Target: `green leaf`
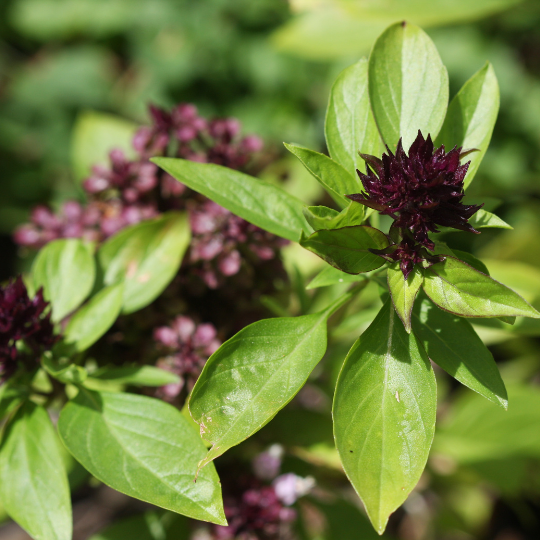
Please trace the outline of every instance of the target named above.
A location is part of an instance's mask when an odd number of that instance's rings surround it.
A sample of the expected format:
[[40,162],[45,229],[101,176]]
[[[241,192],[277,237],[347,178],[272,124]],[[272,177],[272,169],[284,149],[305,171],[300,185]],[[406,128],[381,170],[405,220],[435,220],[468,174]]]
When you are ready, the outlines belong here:
[[311,174],[323,187],[341,208],[345,208],[351,202],[344,195],[352,193],[358,193],[361,189],[361,184],[357,176],[353,176],[338,163],[325,155],[306,148],[290,144],[284,143],[285,147],[299,159],[305,167]]
[[392,149],[396,147],[399,139],[403,136],[403,147],[407,151],[421,129],[425,138],[429,133],[434,140],[443,124],[447,109],[449,89],[447,72],[433,43],[426,33],[418,27],[409,23],[404,22],[391,25],[376,41],[369,59],[369,95],[376,123],[384,141]]
[[131,143],[138,126],[134,123],[113,115],[92,111],[87,111],[80,114],[75,123],[73,134],[71,150],[72,162],[75,176],[79,181],[86,178],[91,174],[93,165],[110,165],[108,154],[113,149],[120,149],[124,151],[127,158],[134,158],[136,154]]
[[370,520],[380,535],[384,531],[389,515],[402,504],[418,481],[425,466],[434,434],[436,409],[436,382],[428,357],[413,333],[408,335],[388,300],[371,325],[353,346],[346,358],[338,379],[334,400],[333,414],[336,443],[346,474],[364,503]]
[[19,409],[8,425],[0,449],[0,498],[7,513],[36,540],[70,540],[72,536],[71,502],[67,476],[62,460],[55,431],[45,409],[30,402],[26,402]]
[[344,167],[356,180],[357,176],[356,169],[365,172],[366,168],[363,160],[358,153],[381,156],[384,150],[384,146],[380,137],[370,106],[368,88],[368,63],[366,59],[362,59],[344,70],[338,77],[331,90],[325,121],[325,136],[330,156]]
[[223,166],[211,164],[203,164],[181,159],[165,158],[153,158],[153,162],[190,188],[204,195],[235,214],[255,225],[267,231],[292,241],[298,241],[302,230],[308,228],[302,213],[303,202],[276,186],[248,175]]
[[491,353],[478,336],[472,326],[467,320],[441,310],[434,306],[425,296],[418,302],[413,312],[413,331],[423,344],[430,359],[467,387],[506,409],[508,405],[507,393],[497,366]]
[[376,269],[383,265],[385,261],[381,257],[370,252],[369,249],[382,249],[390,245],[387,237],[380,231],[368,226],[355,226],[338,229],[317,231],[308,237],[304,237],[300,240],[300,244],[320,257],[335,268],[351,274],[356,274]]
[[334,285],[340,283],[352,283],[366,280],[365,274],[355,275],[345,273],[331,266],[326,266],[322,271],[318,273],[306,287],[306,289],[312,289]]
[[450,104],[446,118],[440,133],[436,140],[437,146],[443,144],[449,149],[457,145],[467,149],[474,148],[479,150],[467,156],[463,161],[471,161],[464,183],[465,188],[470,184],[483,158],[489,144],[499,108],[499,89],[494,70],[489,62],[469,80],[468,80]]
[[52,321],[58,322],[80,305],[91,292],[95,277],[95,265],[90,246],[86,245],[79,239],[60,239],[49,243],[38,253],[32,268],[33,283],[36,290],[43,286],[45,299],[51,303],[52,311]]
[[19,389],[11,388],[9,385],[9,380],[0,385],[0,420],[4,419],[8,415],[18,406],[21,401],[25,396]]
[[194,420],[200,425],[201,437],[213,446],[205,457],[198,466],[203,467],[232,447],[251,436],[271,420],[302,388],[311,372],[326,352],[327,342],[327,321],[331,314],[350,298],[350,293],[326,309],[318,313],[296,317],[287,317],[262,320],[249,325],[223,344],[208,360],[189,398],[189,410]]
[[109,239],[100,248],[97,257],[104,274],[104,284],[109,285],[125,282],[122,313],[130,313],[138,310],[149,304],[159,296],[176,275],[190,240],[190,230],[186,214],[179,212],[168,212],[155,219],[146,221],[124,229]]
[[124,290],[124,282],[118,284],[107,286],[90,299],[88,303],[78,310],[70,320],[64,332],[65,342],[73,344],[76,351],[84,351],[98,340],[110,328],[117,318],[120,313],[122,305]]
[[411,318],[414,301],[423,281],[423,273],[419,267],[415,266],[406,281],[398,263],[397,262],[388,267],[387,280],[393,305],[407,332],[411,333]]
[[115,368],[104,368],[92,374],[92,378],[104,381],[109,381],[121,384],[141,386],[150,386],[157,387],[179,382],[180,378],[174,373],[149,365],[141,366],[127,366]]
[[[510,229],[514,229],[510,225],[494,214],[480,208],[469,220],[469,224],[476,228],[493,228]],[[475,153],[468,155],[474,157]]]
[[87,379],[87,371],[82,367],[72,363],[69,359],[63,358],[56,360],[51,353],[47,351],[42,355],[41,362],[42,365],[49,375],[64,383],[80,384]]
[[453,250],[448,250],[448,254],[455,257],[460,260],[471,266],[475,269],[489,276],[490,274],[488,269],[486,265],[480,260],[475,257],[470,253],[455,249],[451,249]]
[[424,270],[425,278],[423,285],[424,290],[433,302],[446,311],[459,315],[469,317],[489,317],[522,316],[536,318],[540,318],[540,314],[520,296],[512,290],[463,262],[448,256],[443,262],[439,262]]
[[68,403],[61,412],[58,427],[61,438],[69,451],[91,474],[114,489],[130,496],[189,517],[222,525],[226,524],[222,503],[219,479],[212,465],[198,475],[196,483],[197,463],[206,453],[206,447],[178,409],[157,399],[125,393],[99,393],[81,389],[76,398]]
[[365,215],[365,206],[350,200],[348,206],[340,212],[331,209],[324,206],[316,206],[304,207],[303,212],[306,219],[314,230],[328,229],[336,229],[351,226],[359,225],[363,222]]

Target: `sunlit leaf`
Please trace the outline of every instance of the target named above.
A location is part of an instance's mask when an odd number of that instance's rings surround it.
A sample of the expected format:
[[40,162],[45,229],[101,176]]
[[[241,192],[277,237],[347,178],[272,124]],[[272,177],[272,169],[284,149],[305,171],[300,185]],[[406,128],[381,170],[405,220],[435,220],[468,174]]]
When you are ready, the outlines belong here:
[[448,74],[432,41],[423,30],[412,24],[403,22],[392,25],[377,39],[369,58],[369,94],[374,117],[382,137],[392,151],[402,136],[404,149],[408,150],[420,130],[426,138],[429,133],[435,139],[442,125],[447,111],[449,89],[448,84]]
[[347,476],[364,503],[369,517],[376,530],[381,534],[385,529],[389,515],[403,503],[418,481],[425,466],[434,434],[436,409],[436,387],[435,378],[427,355],[413,334],[408,334],[388,300],[371,325],[355,343],[346,358],[338,379],[334,400],[333,415],[336,444]]
[[94,476],[111,487],[130,496],[193,518],[220,524],[226,524],[222,503],[219,479],[212,465],[201,471],[195,483],[198,462],[207,451],[196,432],[178,410],[165,402],[148,397],[124,393],[92,392],[82,388],[76,398],[68,403],[61,412],[58,427],[61,438],[72,455]]
[[293,241],[298,241],[302,230],[308,230],[308,226],[302,214],[303,202],[276,186],[248,175],[223,166],[211,164],[204,164],[181,159],[165,158],[154,158],[153,162],[190,188],[202,194],[246,220],[272,233]]
[[30,402],[25,402],[7,425],[0,449],[0,498],[7,513],[36,540],[72,540],[72,529],[71,502],[67,476],[62,460],[54,428],[45,409]]

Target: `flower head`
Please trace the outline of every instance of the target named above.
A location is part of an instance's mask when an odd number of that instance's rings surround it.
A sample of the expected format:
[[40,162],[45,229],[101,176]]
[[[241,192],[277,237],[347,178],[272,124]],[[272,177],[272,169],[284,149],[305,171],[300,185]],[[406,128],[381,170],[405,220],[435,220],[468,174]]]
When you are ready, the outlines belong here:
[[154,330],[154,339],[160,348],[169,354],[158,362],[159,367],[177,374],[181,378],[180,382],[167,385],[161,388],[159,393],[161,397],[172,400],[180,393],[187,379],[190,390],[207,360],[219,347],[221,343],[217,337],[217,332],[213,324],[205,323],[197,325],[192,319],[186,316],[178,316],[167,326],[159,327]]
[[48,303],[44,300],[41,288],[32,299],[30,299],[25,285],[20,275],[16,280],[9,282],[6,286],[0,287],[0,382],[12,375],[16,369],[19,354],[16,343],[21,340],[37,354],[42,350],[51,348],[58,338],[53,333],[53,326],[50,320],[50,312],[44,315]]
[[361,154],[367,165],[367,174],[358,173],[366,193],[346,195],[351,199],[390,216],[395,220],[393,226],[409,232],[413,239],[430,250],[434,250],[434,243],[428,236],[428,232],[438,232],[437,226],[445,226],[471,232],[478,233],[467,221],[482,206],[461,204],[464,194],[463,182],[470,163],[460,164],[460,158],[465,154],[462,149],[455,147],[448,154],[443,146],[435,150],[430,134],[425,140],[420,131],[416,139],[411,146],[407,155],[403,149],[401,138],[394,154],[387,148],[387,154],[383,154],[382,159],[369,155]]

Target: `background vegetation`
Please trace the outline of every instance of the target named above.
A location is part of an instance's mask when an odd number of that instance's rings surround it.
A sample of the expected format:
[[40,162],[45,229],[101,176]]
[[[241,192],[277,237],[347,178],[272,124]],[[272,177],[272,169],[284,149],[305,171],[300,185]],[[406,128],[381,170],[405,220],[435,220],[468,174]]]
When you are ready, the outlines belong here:
[[[83,138],[89,110],[110,113],[140,124],[148,122],[147,103],[168,107],[179,102],[194,102],[204,116],[236,116],[248,132],[262,136],[271,162],[261,175],[316,201],[321,194],[280,145],[284,140],[324,151],[323,122],[329,88],[339,71],[368,52],[373,40],[387,24],[405,18],[426,27],[449,70],[451,95],[488,59],[494,66],[501,89],[501,110],[490,147],[472,187],[471,197],[487,201],[514,231],[484,231],[480,236],[448,235],[450,245],[480,254],[492,273],[538,306],[540,298],[540,63],[540,3],[533,1],[484,0],[447,2],[414,0],[405,12],[398,1],[316,0],[205,0],[7,0],[0,5],[0,151],[2,187],[0,202],[0,281],[30,267],[33,252],[16,248],[11,235],[16,226],[26,221],[33,205],[47,203],[56,208],[65,199],[83,197],[77,180],[80,155],[74,142]],[[526,540],[540,537],[540,327],[532,321],[503,334],[497,327],[480,327],[481,335],[498,360],[509,391],[510,405],[507,414],[438,373],[441,421],[427,471],[417,489],[396,516],[386,537],[405,539],[465,539]],[[302,512],[308,527],[300,533],[307,538],[344,539],[369,538],[373,535],[335,465],[331,435],[321,413],[288,408],[261,433],[259,446],[279,442],[288,448],[288,469],[314,476],[328,498],[303,504]],[[372,312],[363,311],[359,317],[341,322],[325,364],[332,376],[314,378],[312,388],[324,404],[331,396],[341,357]],[[75,505],[75,516],[92,515],[101,528],[138,511],[95,487],[85,487]],[[135,538],[132,531],[163,517],[147,513],[143,520],[97,538]],[[294,258],[303,280],[309,280],[317,269],[308,257]],[[150,539],[168,538],[166,528],[148,527]],[[15,539],[16,530],[10,525],[0,531],[0,538]],[[320,525],[312,515],[323,516]]]

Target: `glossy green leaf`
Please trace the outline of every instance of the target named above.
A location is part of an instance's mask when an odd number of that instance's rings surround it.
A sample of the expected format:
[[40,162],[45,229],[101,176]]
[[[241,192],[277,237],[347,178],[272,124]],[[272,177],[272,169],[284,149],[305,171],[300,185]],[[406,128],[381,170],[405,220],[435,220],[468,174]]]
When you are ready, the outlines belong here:
[[461,250],[454,249],[448,251],[448,255],[449,254],[464,262],[475,269],[489,276],[490,273],[486,265],[480,260],[475,257],[470,253],[461,251]]
[[94,111],[87,111],[80,114],[75,123],[72,141],[71,154],[74,172],[77,179],[82,180],[90,176],[93,165],[110,165],[108,154],[113,149],[120,149],[125,152],[127,158],[134,158],[136,154],[132,146],[132,139],[137,129],[137,124],[116,116]]
[[476,228],[493,228],[510,229],[514,228],[508,224],[500,218],[494,214],[480,208],[469,220],[469,224]]
[[113,324],[120,313],[122,307],[124,290],[124,283],[122,282],[105,287],[89,300],[83,307],[78,310],[70,320],[64,332],[65,341],[70,344],[73,344],[76,351],[84,351],[98,340]]
[[303,202],[276,186],[248,175],[223,166],[211,164],[204,164],[186,160],[169,158],[154,158],[153,162],[190,188],[204,195],[235,214],[267,231],[292,241],[299,241],[301,231],[308,228],[302,213]]
[[368,63],[366,59],[362,59],[344,70],[338,77],[331,90],[325,121],[325,136],[330,156],[344,167],[355,179],[358,184],[356,169],[366,172],[365,163],[358,153],[381,156],[384,149],[370,106],[368,88]]
[[483,158],[489,144],[499,109],[499,89],[494,70],[489,62],[469,80],[468,80],[450,104],[446,118],[440,133],[436,140],[437,146],[443,144],[448,150],[456,146],[460,146],[466,149],[474,148],[479,150],[466,156],[463,161],[471,161],[464,183],[465,188],[470,184]]
[[0,449],[0,498],[7,513],[36,540],[71,540],[72,532],[71,501],[67,477],[61,457],[58,440],[48,415],[45,409],[30,402],[25,402],[19,409],[7,426]]
[[384,531],[389,515],[403,503],[418,481],[425,466],[434,434],[436,410],[436,382],[428,357],[413,333],[408,335],[388,300],[371,325],[356,342],[347,356],[339,376],[334,399],[333,416],[336,443],[346,474],[364,503],[372,524],[380,534]]
[[287,317],[262,320],[249,325],[223,344],[209,359],[196,383],[189,400],[189,410],[194,420],[199,424],[201,437],[212,446],[207,455],[198,466],[203,467],[232,447],[246,439],[263,427],[295,396],[305,383],[311,372],[326,352],[327,342],[327,321],[331,314],[351,296],[346,294],[330,307],[318,313],[296,317]]
[[213,466],[208,467],[198,475],[196,483],[197,463],[206,454],[206,449],[195,431],[181,413],[174,407],[157,399],[124,393],[91,392],[82,388],[76,398],[68,403],[62,410],[58,424],[59,433],[68,450],[90,473],[109,486],[130,496],[193,518],[220,524],[226,524],[222,503],[219,479]]
[[349,200],[348,206],[339,212],[323,206],[318,206],[304,207],[303,211],[306,219],[313,229],[317,231],[323,229],[336,229],[351,226],[360,225],[363,221],[365,217],[365,206]]
[[425,278],[423,285],[424,290],[433,302],[443,309],[457,315],[469,317],[490,317],[521,316],[540,318],[540,314],[518,294],[500,283],[463,262],[448,256],[443,262],[437,263],[424,270]]
[[490,351],[483,343],[467,320],[441,310],[424,297],[418,300],[413,313],[413,331],[423,344],[430,359],[463,384],[491,401],[505,408],[508,406],[507,393],[497,366]]
[[411,333],[411,321],[412,311],[415,299],[424,279],[422,271],[418,266],[414,266],[406,281],[398,263],[393,263],[388,269],[387,280],[393,305],[407,332]]
[[429,133],[434,139],[443,124],[447,109],[449,89],[447,72],[433,43],[424,31],[412,24],[403,22],[392,25],[377,39],[369,58],[369,95],[376,123],[385,142],[392,149],[396,148],[399,138],[403,137],[403,147],[407,151],[421,129],[425,138]]
[[0,420],[4,419],[4,418],[14,410],[25,396],[20,390],[10,387],[9,381],[5,381],[0,387]]
[[146,306],[161,294],[177,273],[190,240],[190,230],[186,214],[179,212],[168,212],[159,217],[126,228],[110,238],[98,250],[98,260],[104,274],[104,284],[109,285],[124,282],[123,313],[131,313]]
[[388,238],[380,231],[368,226],[355,226],[338,229],[317,231],[308,237],[303,237],[299,243],[305,248],[319,256],[329,264],[338,269],[351,274],[356,274],[376,269],[383,265],[385,261],[381,257],[370,252],[369,249],[383,249],[389,245]]
[[175,374],[169,371],[164,370],[154,366],[146,365],[141,366],[127,366],[112,368],[104,368],[92,374],[92,378],[121,384],[141,386],[150,386],[157,387],[179,382],[180,378]]
[[318,273],[306,287],[306,289],[313,289],[343,283],[352,283],[366,280],[365,274],[354,275],[343,272],[331,266],[326,266],[322,271]]
[[32,269],[33,284],[35,289],[43,286],[45,299],[51,302],[52,312],[52,320],[57,323],[80,305],[91,292],[95,277],[95,265],[90,246],[86,245],[79,239],[61,239],[51,242],[41,249],[34,262]]
[[341,208],[345,208],[351,202],[344,195],[352,193],[358,193],[361,189],[361,184],[357,176],[353,176],[343,167],[337,162],[325,155],[306,148],[290,144],[284,143],[285,147],[299,159],[305,167],[311,174],[323,187]]

